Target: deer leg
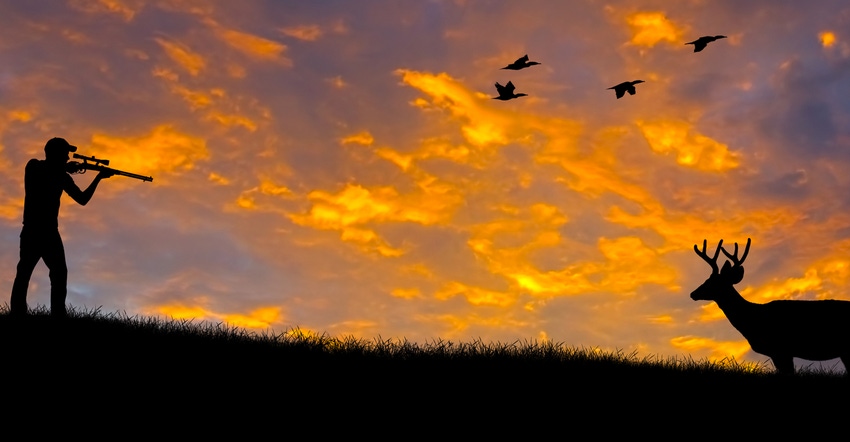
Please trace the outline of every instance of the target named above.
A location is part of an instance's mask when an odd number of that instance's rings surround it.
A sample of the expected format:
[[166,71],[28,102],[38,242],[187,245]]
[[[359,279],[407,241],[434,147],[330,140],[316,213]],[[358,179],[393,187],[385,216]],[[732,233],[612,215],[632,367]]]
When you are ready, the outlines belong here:
[[776,369],[777,373],[782,374],[794,374],[794,370],[793,357],[779,356],[771,356],[771,359]]

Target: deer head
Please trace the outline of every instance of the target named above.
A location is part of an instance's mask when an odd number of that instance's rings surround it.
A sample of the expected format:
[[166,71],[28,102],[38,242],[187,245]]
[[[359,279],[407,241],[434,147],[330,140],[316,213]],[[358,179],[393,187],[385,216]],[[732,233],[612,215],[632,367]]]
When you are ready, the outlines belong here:
[[[716,300],[717,297],[721,297],[725,294],[735,290],[733,286],[742,280],[744,275],[744,269],[742,265],[749,251],[751,241],[748,237],[747,243],[742,256],[738,259],[738,244],[735,242],[734,254],[728,253],[722,246],[723,240],[720,240],[713,256],[709,257],[706,250],[707,244],[705,239],[703,243],[702,251],[694,244],[694,249],[697,254],[711,266],[712,273],[706,281],[691,293],[692,300]],[[732,262],[726,261],[721,269],[718,268],[717,259],[719,254],[721,250]]]

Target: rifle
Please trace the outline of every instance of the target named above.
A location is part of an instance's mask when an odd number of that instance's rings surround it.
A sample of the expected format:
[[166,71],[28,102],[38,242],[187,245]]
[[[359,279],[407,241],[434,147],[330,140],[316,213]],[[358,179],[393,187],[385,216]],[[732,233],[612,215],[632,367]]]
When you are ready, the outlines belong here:
[[152,181],[152,177],[132,173],[106,167],[109,165],[109,160],[105,159],[98,159],[93,156],[89,157],[74,153],[72,158],[81,159],[83,162],[75,161],[66,162],[66,169],[68,173],[77,174],[83,174],[87,170],[91,170],[111,172],[112,174],[124,176],[150,182]]

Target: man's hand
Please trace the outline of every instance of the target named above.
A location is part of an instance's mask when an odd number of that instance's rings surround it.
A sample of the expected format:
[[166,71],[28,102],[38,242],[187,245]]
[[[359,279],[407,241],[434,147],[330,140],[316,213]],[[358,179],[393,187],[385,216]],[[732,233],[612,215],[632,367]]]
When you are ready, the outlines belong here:
[[97,177],[101,179],[104,179],[112,177],[114,174],[114,172],[106,170],[100,170]]

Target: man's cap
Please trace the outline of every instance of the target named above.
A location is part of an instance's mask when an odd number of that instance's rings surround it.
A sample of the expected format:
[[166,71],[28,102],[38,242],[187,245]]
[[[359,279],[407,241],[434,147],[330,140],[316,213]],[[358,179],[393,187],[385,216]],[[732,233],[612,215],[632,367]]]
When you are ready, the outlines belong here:
[[44,152],[52,152],[61,153],[72,152],[76,152],[77,147],[69,143],[63,138],[58,137],[54,137],[49,140],[45,145]]

